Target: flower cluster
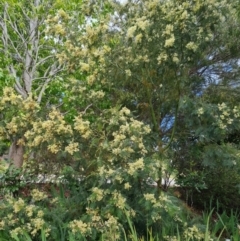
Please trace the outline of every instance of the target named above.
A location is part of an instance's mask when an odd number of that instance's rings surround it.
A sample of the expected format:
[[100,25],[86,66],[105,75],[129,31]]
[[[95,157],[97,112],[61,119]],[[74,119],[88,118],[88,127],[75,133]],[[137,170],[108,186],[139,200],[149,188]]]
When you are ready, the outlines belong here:
[[47,143],[48,144],[47,148],[50,152],[55,153],[59,152],[61,149],[65,149],[61,146],[64,145],[67,151],[71,154],[78,149],[75,143],[71,143],[67,146],[58,139],[56,137],[61,135],[64,136],[72,136],[73,132],[71,125],[67,124],[63,116],[58,110],[54,109],[48,114],[48,119],[44,120],[39,119],[34,122],[33,123],[32,129],[29,130],[25,132],[24,136],[28,142],[28,146],[31,147],[39,147],[39,146]]
[[61,36],[65,36],[66,34],[66,24],[64,24],[70,20],[70,16],[62,9],[60,9],[55,16],[51,16],[49,15],[45,22],[46,26],[45,32],[49,35]]
[[46,193],[42,192],[37,189],[33,189],[31,193],[31,194],[33,201],[40,201],[46,199],[47,197]]
[[[28,204],[25,200],[21,198],[15,199],[11,197],[6,197],[5,204],[0,211],[4,212],[8,212],[9,214],[3,217],[0,223],[0,230],[8,230],[12,238],[21,237],[25,233],[29,233],[34,238],[41,230],[45,231],[46,236],[48,236],[51,230],[48,228],[44,219],[44,212],[41,207],[33,204]],[[32,193],[32,197],[33,199],[37,197],[40,198],[39,194],[40,192],[35,189]]]
[[226,103],[222,102],[224,103],[218,104],[218,108],[219,114],[217,117],[217,123],[220,129],[225,130],[230,127],[238,120],[240,116],[239,114],[240,112],[239,107],[235,106],[232,110]]
[[[111,117],[108,130],[112,130],[111,133],[105,135],[111,135],[111,138],[106,139],[101,143],[102,153],[103,157],[99,156],[99,162],[103,164],[98,167],[99,174],[107,179],[121,183],[125,180],[124,174],[133,177],[137,176],[139,172],[145,168],[144,156],[148,153],[144,141],[144,136],[150,133],[151,130],[150,127],[139,121],[132,118],[130,110],[124,107],[118,111],[113,109],[111,111]],[[125,189],[130,189],[132,184],[126,182],[124,185]]]
[[82,115],[75,117],[74,129],[79,132],[84,139],[88,139],[90,136],[91,135],[90,122],[86,120],[85,122],[82,117],[80,116]]
[[83,235],[84,235],[89,231],[88,224],[83,222],[80,220],[73,220],[73,221],[69,223],[69,226],[71,230],[74,234],[78,232],[79,232]]
[[[3,90],[3,95],[0,101],[0,110],[4,113],[3,117],[4,119],[3,124],[0,128],[0,138],[4,139],[5,138],[14,137],[23,135],[26,130],[29,129],[36,115],[39,110],[39,105],[32,95],[30,94],[27,98],[23,99],[23,96],[17,95],[14,89],[6,86]],[[19,144],[24,144],[24,139],[21,139]],[[12,112],[16,114],[12,115],[12,114],[8,115],[7,113],[12,113]]]
[[201,240],[205,238],[203,237],[206,237],[206,233],[204,236],[204,233],[195,226],[194,226],[187,228],[184,232],[184,237],[187,239]]

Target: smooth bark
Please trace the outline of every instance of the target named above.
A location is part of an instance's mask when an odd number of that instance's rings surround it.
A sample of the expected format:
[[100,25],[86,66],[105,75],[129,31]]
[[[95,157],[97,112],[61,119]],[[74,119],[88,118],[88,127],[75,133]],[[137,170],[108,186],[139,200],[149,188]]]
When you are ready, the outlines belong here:
[[24,149],[23,145],[19,145],[17,144],[17,140],[13,141],[10,147],[9,152],[9,160],[11,160],[11,163],[17,168],[21,168],[23,164],[23,161]]

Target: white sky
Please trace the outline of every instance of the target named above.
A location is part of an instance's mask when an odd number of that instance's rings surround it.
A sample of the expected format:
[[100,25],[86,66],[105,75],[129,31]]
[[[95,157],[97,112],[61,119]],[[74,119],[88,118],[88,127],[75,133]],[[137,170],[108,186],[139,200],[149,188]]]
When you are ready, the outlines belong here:
[[127,0],[116,0],[119,2],[124,5],[129,1]]

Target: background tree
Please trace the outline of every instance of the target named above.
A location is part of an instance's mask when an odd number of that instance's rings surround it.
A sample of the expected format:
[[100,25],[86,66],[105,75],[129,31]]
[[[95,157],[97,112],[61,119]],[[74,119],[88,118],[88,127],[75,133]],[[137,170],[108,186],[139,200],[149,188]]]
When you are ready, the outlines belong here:
[[[50,82],[60,77],[64,70],[64,63],[60,63],[56,57],[61,48],[61,42],[65,35],[64,27],[62,24],[62,19],[66,20],[70,18],[61,8],[61,2],[55,3],[51,1],[45,1],[35,0],[27,3],[23,1],[3,1],[0,6],[1,11],[0,22],[0,26],[1,40],[0,44],[1,58],[1,68],[7,70],[12,79],[11,83],[16,91],[24,100],[28,98],[33,98],[40,104],[44,96],[44,93]],[[9,159],[11,159],[16,167],[22,167],[24,150],[23,146],[19,141],[22,136],[8,133],[8,138],[10,138],[12,144],[9,153]],[[57,32],[57,36],[53,37],[48,31],[47,21],[50,14],[56,15],[55,20],[55,27]],[[15,115],[20,114],[16,111]],[[47,103],[46,99],[43,105]],[[6,113],[4,113],[3,120]]]
[[[203,1],[192,2],[186,1],[167,1],[160,4],[156,1],[128,1],[127,5],[112,4],[115,13],[90,22],[81,28],[84,34],[76,41],[69,41],[65,43],[69,52],[65,55],[72,57],[70,66],[75,69],[79,68],[86,88],[101,89],[110,101],[111,105],[127,106],[135,115],[138,119],[150,125],[152,129],[152,135],[149,141],[152,153],[156,159],[155,167],[158,172],[155,179],[160,190],[161,184],[161,168],[163,160],[167,158],[169,164],[172,156],[171,144],[175,138],[177,123],[182,121],[182,108],[188,108],[182,103],[189,98],[197,101],[206,83],[206,79],[211,80],[214,73],[210,71],[214,65],[215,70],[220,70],[220,62],[232,60],[230,50],[235,42],[229,43],[227,39],[229,28],[233,24],[235,15],[234,4],[229,1],[224,4],[220,1],[207,2]],[[97,12],[99,5],[90,4],[81,10],[87,14]],[[192,105],[193,111],[197,111],[197,106]],[[231,13],[234,18],[227,18]],[[77,66],[76,59],[81,59]],[[81,81],[76,83],[81,85]]]
[[[239,70],[238,66],[239,56],[239,31],[237,27],[239,20],[234,7],[231,11],[231,16],[225,18],[220,28],[216,29],[213,36],[214,41],[209,45],[209,49],[205,59],[202,61],[201,68],[196,71],[195,78],[202,78],[203,82],[196,81],[194,87],[196,91],[182,102],[179,118],[180,119],[176,134],[176,138],[173,147],[175,157],[174,159],[181,175],[179,178],[180,183],[192,194],[194,204],[202,207],[211,200],[215,203],[218,202],[225,208],[238,207],[237,201],[234,203],[232,200],[239,200],[239,159],[238,155],[239,149],[238,143],[239,121],[239,103],[238,99],[239,88],[238,84],[239,78]],[[200,194],[198,187],[203,189]],[[197,174],[191,177],[191,173]],[[229,179],[230,175],[233,178]]]

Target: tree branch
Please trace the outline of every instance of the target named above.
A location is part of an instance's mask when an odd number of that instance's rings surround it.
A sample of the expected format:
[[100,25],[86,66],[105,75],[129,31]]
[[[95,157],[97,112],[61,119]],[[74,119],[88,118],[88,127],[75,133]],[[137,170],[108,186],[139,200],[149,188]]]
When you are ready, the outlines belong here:
[[[53,78],[55,77],[58,72],[62,71],[63,67],[61,65],[57,66],[56,66],[55,62],[52,66],[47,69],[44,75],[45,78],[48,74],[48,76],[45,82],[42,87],[38,96],[38,103],[40,103],[44,92],[47,86],[52,79]],[[50,73],[47,73],[48,72]]]

